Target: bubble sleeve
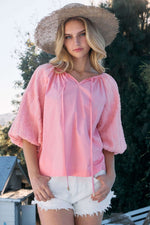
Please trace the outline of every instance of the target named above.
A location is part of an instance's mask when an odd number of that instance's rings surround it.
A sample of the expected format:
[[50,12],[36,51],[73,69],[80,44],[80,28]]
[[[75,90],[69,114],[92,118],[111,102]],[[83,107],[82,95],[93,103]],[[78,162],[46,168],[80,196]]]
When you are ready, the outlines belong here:
[[127,147],[124,135],[121,119],[121,112],[120,97],[117,84],[115,80],[109,75],[107,74],[103,74],[101,78],[104,86],[106,101],[100,120],[98,124],[98,130],[103,143],[103,149],[108,150],[106,151],[114,152],[114,154],[119,154],[123,153],[126,149]]
[[39,66],[35,71],[32,76],[26,89],[23,95],[19,110],[15,119],[10,129],[8,134],[12,142],[20,147],[23,147],[23,139],[27,140],[29,142],[34,145],[39,146],[41,146],[42,141],[43,111],[44,103],[44,99],[47,81],[47,75],[45,74],[42,66]]

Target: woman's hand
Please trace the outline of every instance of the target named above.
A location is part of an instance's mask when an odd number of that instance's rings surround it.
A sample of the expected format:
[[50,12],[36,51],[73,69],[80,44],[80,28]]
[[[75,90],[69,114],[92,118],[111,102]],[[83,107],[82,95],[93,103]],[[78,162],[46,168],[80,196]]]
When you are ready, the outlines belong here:
[[39,174],[40,175],[33,176],[35,177],[30,178],[31,182],[31,183],[33,190],[36,200],[41,201],[45,201],[49,200],[54,197],[52,193],[49,188],[48,183],[48,181],[52,178],[45,176],[43,176]]
[[114,173],[110,175],[106,174],[107,175],[101,175],[95,178],[99,180],[101,185],[99,189],[95,194],[95,196],[91,195],[93,196],[91,196],[92,200],[97,200],[99,202],[105,199],[108,194],[110,191],[115,181],[115,173]]
[[50,190],[48,186],[48,182],[50,179],[50,177],[44,176],[43,176],[40,174],[39,165],[37,154],[37,146],[32,144],[29,142],[25,140],[23,140],[23,149],[25,157],[26,162],[27,164],[28,172],[31,183],[36,200],[41,201],[46,201],[54,197]]

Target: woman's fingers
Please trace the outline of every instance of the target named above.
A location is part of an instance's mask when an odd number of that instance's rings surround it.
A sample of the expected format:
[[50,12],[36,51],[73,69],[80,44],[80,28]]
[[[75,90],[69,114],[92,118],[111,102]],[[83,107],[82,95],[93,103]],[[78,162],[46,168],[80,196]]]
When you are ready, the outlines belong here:
[[51,199],[52,198],[53,198],[52,194],[51,196],[48,196],[45,190],[40,189],[39,191],[35,193],[35,198],[39,201],[46,201]]
[[46,201],[52,199],[50,198],[54,198],[54,196],[50,190],[49,186],[48,185],[48,181],[52,178],[40,175],[36,176],[38,177],[34,177],[31,181],[32,187],[34,192],[35,198],[39,201]]
[[97,192],[96,191],[95,196],[104,194],[104,193],[108,191],[108,188],[106,186],[102,185],[101,186]]
[[34,193],[35,197],[37,201],[45,201],[43,202],[47,201],[39,191],[38,193]]
[[44,188],[45,193],[49,199],[54,198],[54,196],[50,190],[49,186],[47,185],[49,184],[45,185],[45,190]]
[[110,191],[104,190],[102,192],[100,188],[99,191],[96,192],[94,196],[92,196],[92,200],[96,200],[101,201],[105,199],[109,192]]
[[92,200],[97,200],[99,202],[105,199],[107,196],[109,192],[105,191],[104,190],[101,194],[101,192],[96,194],[96,195],[92,197]]
[[95,179],[98,179],[101,185],[97,192],[96,192],[94,196],[92,196],[92,200],[97,200],[99,202],[105,199],[109,193],[112,187],[112,183],[113,183],[109,177],[110,176],[105,175],[101,175],[103,176],[99,176],[99,177]]

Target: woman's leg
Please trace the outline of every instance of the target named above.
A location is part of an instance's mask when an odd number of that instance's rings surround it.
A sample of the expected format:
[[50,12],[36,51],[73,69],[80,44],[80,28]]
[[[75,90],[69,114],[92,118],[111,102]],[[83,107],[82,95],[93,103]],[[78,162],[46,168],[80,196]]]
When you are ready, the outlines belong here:
[[94,214],[93,216],[88,215],[84,216],[76,216],[75,219],[75,225],[101,225],[102,220],[103,216],[103,214],[98,213],[98,215]]
[[68,210],[64,209],[55,210],[51,209],[46,211],[45,210],[41,210],[38,206],[39,218],[40,216],[41,225],[74,225],[74,217],[73,210],[71,209]]

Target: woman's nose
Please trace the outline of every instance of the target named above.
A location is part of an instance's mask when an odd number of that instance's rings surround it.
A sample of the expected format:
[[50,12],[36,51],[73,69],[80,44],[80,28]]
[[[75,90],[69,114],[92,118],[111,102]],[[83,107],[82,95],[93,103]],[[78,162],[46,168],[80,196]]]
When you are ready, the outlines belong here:
[[79,37],[78,36],[74,38],[74,44],[78,46],[80,43]]

